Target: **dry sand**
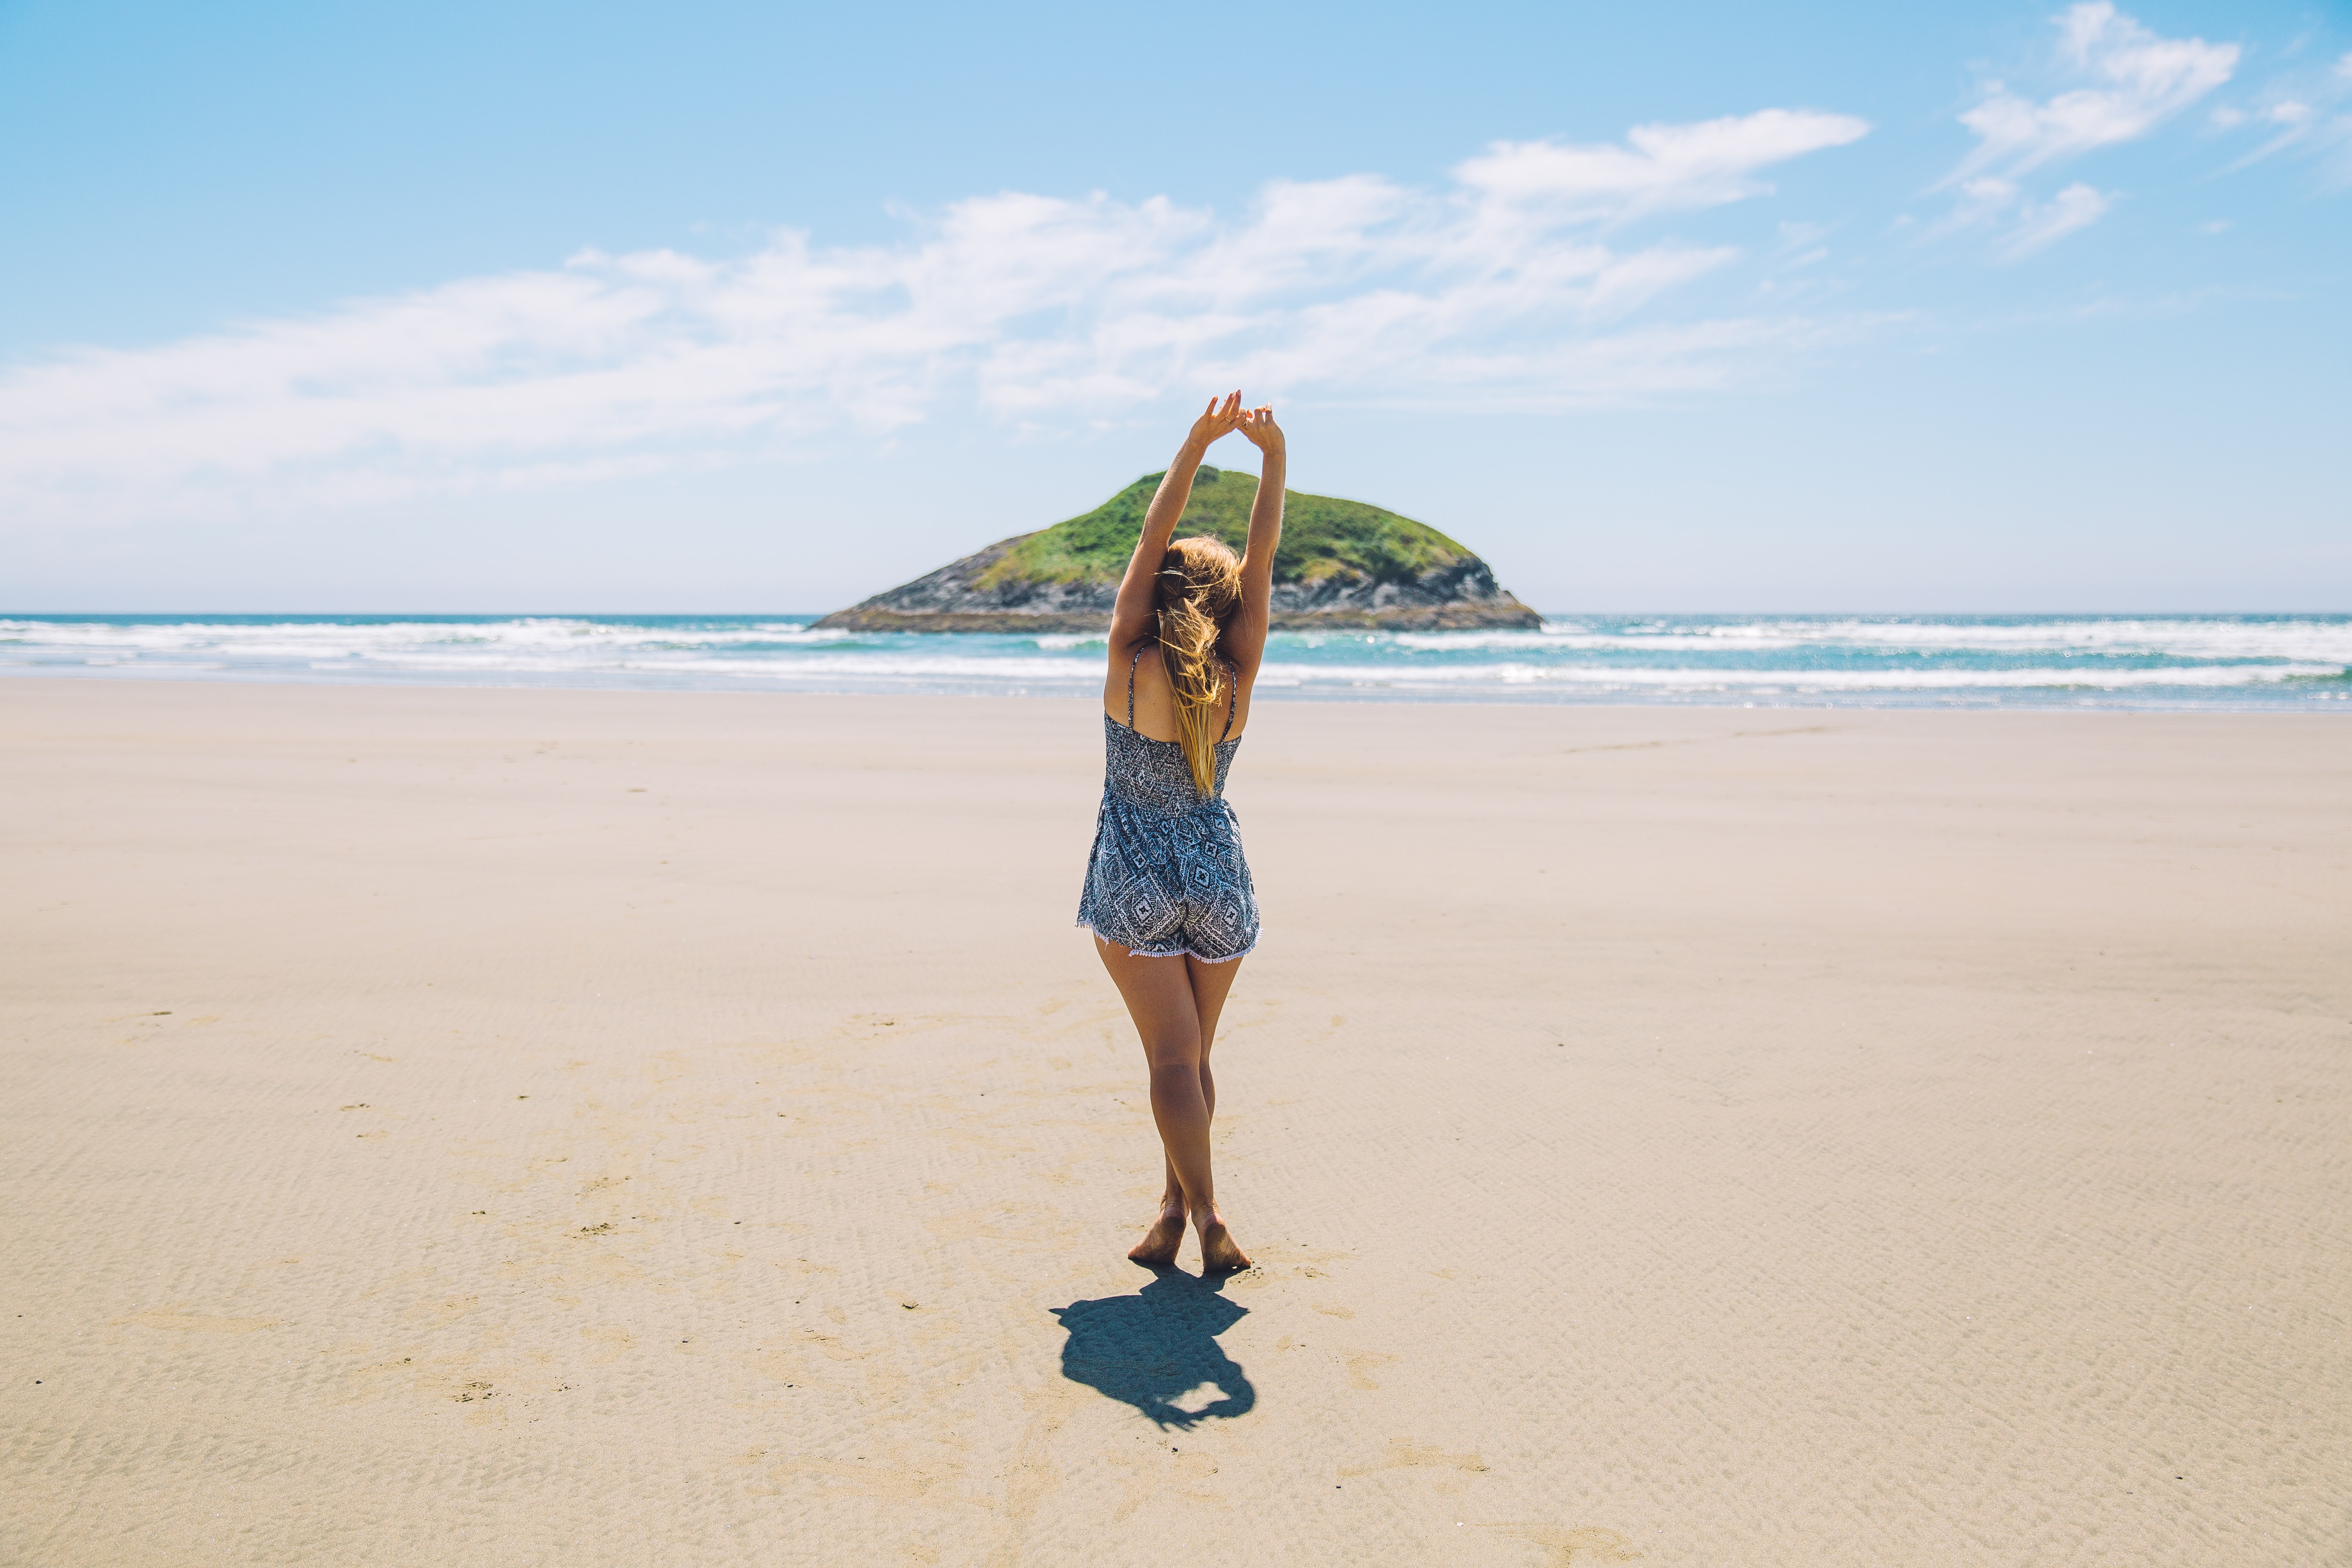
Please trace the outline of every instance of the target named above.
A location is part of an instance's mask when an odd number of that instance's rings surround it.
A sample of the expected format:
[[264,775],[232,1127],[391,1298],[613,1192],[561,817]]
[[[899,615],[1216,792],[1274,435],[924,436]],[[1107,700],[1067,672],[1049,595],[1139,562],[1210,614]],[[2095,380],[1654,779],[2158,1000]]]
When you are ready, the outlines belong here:
[[1262,706],[1233,786],[1266,915],[1219,1043],[1221,1195],[1262,1268],[1214,1289],[1124,1263],[1160,1180],[1138,1046],[1072,915],[1100,775],[1089,703],[278,687],[0,681],[5,929],[0,1559],[13,1564],[2341,1564],[2352,1550],[2352,721],[2271,716]]

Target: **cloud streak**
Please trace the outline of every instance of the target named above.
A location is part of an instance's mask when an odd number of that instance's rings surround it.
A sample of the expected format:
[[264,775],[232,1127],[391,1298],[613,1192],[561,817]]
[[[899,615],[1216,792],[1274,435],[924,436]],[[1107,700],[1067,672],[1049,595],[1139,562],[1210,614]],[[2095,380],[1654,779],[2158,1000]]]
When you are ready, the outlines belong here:
[[2352,52],[2320,71],[2304,70],[2272,82],[2254,110],[2222,105],[2212,111],[2212,124],[2221,132],[2258,126],[2269,130],[2264,141],[2230,164],[2227,173],[2236,173],[2282,153],[2294,152],[2321,159],[2323,184],[2338,189],[2352,184],[2352,114],[2340,106],[2352,89]]
[[2029,204],[2000,248],[2004,260],[2019,260],[2102,217],[2112,205],[2112,197],[2079,181],[2062,189],[2046,204]]
[[2104,0],[2074,5],[2056,21],[2062,35],[2059,56],[2065,68],[2096,84],[2072,89],[2038,102],[1992,82],[1983,101],[1959,118],[1978,138],[1978,145],[1946,181],[1949,184],[1984,174],[2012,178],[2053,161],[2140,139],[2229,80],[2242,53],[2237,46],[2210,44],[2200,38],[2162,38]]
[[1982,100],[1958,118],[1976,138],[1976,145],[1937,187],[1955,191],[1954,206],[1930,234],[1983,228],[1993,234],[1994,255],[2002,261],[2017,261],[2095,222],[2113,207],[2114,196],[2077,181],[2045,201],[2026,200],[2025,176],[2046,165],[2143,138],[2231,79],[2240,58],[2238,46],[2159,37],[2105,0],[2085,0],[2054,19],[2061,34],[2057,60],[2066,74],[2090,81],[2036,101],[1997,81],[1989,84]]
[[1769,193],[1772,187],[1754,178],[1761,167],[1862,139],[1870,127],[1855,117],[1807,110],[1771,110],[1685,125],[1651,125],[1633,128],[1625,145],[1565,145],[1550,142],[1498,142],[1454,170],[1457,179],[1475,193],[1524,210],[1608,219],[1659,210],[1715,205]]
[[1175,389],[1213,384],[1366,405],[1566,408],[1723,387],[1822,331],[1790,319],[1638,321],[1662,300],[1730,265],[1737,251],[1662,238],[1627,245],[1617,235],[1640,218],[1748,199],[1770,191],[1761,171],[1863,137],[1868,126],[1846,115],[1774,110],[1703,123],[1636,127],[1622,143],[1497,142],[1459,166],[1448,189],[1415,190],[1371,175],[1269,184],[1240,222],[1158,198],[1135,204],[1009,193],[955,203],[899,245],[826,247],[793,232],[740,259],[584,251],[559,269],[481,278],[131,351],[72,350],[0,375],[0,508],[21,520],[71,521],[382,502],[415,496],[575,483],[794,450],[821,437],[885,434],[958,407],[1051,431],[1116,420]]

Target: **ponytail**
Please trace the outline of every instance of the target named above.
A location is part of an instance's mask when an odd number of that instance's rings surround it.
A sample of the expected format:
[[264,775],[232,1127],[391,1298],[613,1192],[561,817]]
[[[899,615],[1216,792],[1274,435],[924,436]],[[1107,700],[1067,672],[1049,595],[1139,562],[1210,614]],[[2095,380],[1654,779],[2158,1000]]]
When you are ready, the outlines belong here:
[[1214,792],[1220,710],[1227,710],[1237,695],[1221,689],[1229,669],[1215,656],[1225,625],[1240,602],[1240,563],[1229,547],[1213,538],[1175,540],[1167,549],[1155,582],[1160,652],[1175,701],[1178,735],[1199,793],[1205,797]]

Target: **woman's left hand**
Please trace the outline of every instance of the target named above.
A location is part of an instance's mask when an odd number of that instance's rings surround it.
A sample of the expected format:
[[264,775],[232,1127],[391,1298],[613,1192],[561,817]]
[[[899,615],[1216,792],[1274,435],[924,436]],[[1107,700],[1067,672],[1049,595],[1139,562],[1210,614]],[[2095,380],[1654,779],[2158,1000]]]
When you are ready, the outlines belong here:
[[1203,414],[1195,422],[1187,437],[1188,444],[1204,452],[1215,441],[1238,427],[1247,416],[1240,407],[1241,394],[1236,390],[1222,402],[1213,396]]

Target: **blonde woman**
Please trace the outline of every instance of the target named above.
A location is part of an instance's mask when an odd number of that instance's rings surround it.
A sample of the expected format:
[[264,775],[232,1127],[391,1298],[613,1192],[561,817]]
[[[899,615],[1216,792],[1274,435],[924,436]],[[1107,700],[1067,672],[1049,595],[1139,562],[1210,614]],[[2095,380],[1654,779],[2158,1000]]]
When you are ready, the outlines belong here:
[[[1243,959],[1258,939],[1258,910],[1234,816],[1221,793],[1248,718],[1251,692],[1267,635],[1272,569],[1281,529],[1286,475],[1286,441],[1268,407],[1243,410],[1238,392],[1211,403],[1188,435],[1155,493],[1115,604],[1105,689],[1106,786],[1079,913],[1135,1022],[1150,1064],[1151,1107],[1164,1151],[1165,1185],[1157,1220],[1129,1258],[1151,1267],[1172,1264],[1189,1221],[1198,1231],[1204,1273],[1246,1269],[1251,1262],[1231,1236],[1214,1198],[1209,1139],[1216,1096],[1209,1061],[1218,1016]],[[1213,538],[1170,539],[1208,447],[1237,429],[1262,452],[1262,473],[1242,558]]]

